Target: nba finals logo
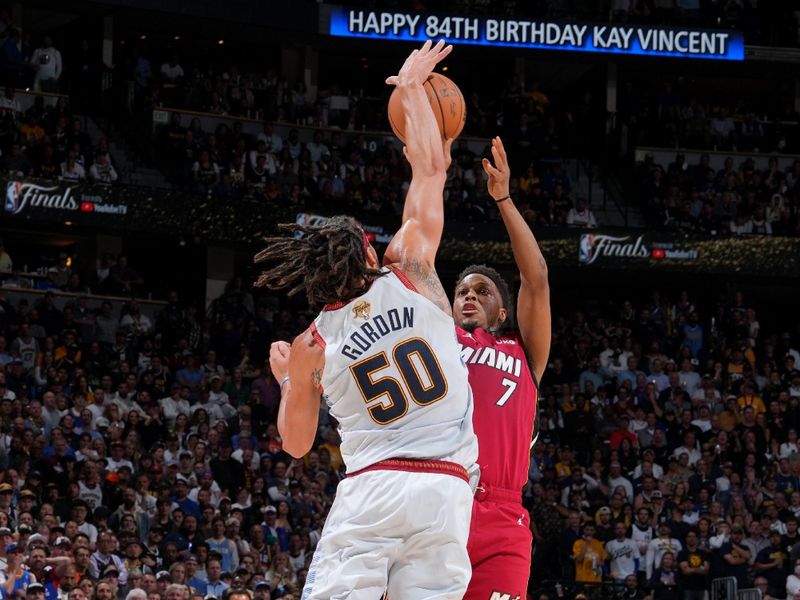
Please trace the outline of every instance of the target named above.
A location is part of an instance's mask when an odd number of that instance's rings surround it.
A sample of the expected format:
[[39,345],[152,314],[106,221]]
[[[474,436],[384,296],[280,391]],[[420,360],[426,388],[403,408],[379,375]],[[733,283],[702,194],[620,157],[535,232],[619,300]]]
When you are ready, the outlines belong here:
[[353,308],[354,318],[363,318],[364,320],[368,320],[370,316],[371,304],[365,301],[358,301]]
[[10,181],[7,185],[5,210],[12,214],[19,214],[28,208],[75,211],[79,209],[79,203],[71,196],[72,190],[68,187],[61,191],[58,186],[47,187],[32,183]]
[[582,234],[580,238],[579,255],[579,264],[591,264],[593,261],[594,234]]
[[5,210],[13,214],[19,211],[20,205],[20,193],[22,185],[20,182],[8,181],[7,188],[5,206]]
[[608,258],[631,259],[644,259],[649,257],[650,253],[644,241],[644,236],[640,235],[633,241],[630,236],[618,237],[600,234],[582,234],[580,239],[579,254],[579,263],[583,265],[593,264],[599,257]]

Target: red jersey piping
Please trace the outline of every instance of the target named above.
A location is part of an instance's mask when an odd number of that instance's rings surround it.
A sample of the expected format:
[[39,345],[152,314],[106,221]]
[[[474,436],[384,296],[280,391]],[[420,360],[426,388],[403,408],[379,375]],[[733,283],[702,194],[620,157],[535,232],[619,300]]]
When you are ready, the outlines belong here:
[[414,292],[419,293],[418,289],[416,287],[402,271],[394,265],[386,265],[408,289]]
[[469,483],[469,476],[465,468],[458,464],[446,461],[403,458],[391,458],[378,462],[363,469],[347,474],[348,478],[371,471],[383,470],[445,474],[457,477]]
[[312,322],[310,326],[310,331],[315,342],[325,351],[326,346],[326,342],[317,329],[316,324]]

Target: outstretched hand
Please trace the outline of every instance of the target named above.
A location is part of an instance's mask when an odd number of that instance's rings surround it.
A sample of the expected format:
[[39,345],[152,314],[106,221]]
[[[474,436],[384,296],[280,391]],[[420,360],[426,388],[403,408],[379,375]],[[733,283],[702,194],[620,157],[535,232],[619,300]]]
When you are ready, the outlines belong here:
[[492,198],[496,201],[509,195],[509,190],[510,170],[506,153],[502,141],[498,136],[492,139],[491,153],[493,157],[494,165],[485,157],[482,161],[483,167],[489,178],[487,184],[487,189]]
[[409,55],[399,72],[397,76],[391,76],[386,79],[386,83],[390,85],[401,86],[424,83],[433,70],[435,66],[445,58],[453,49],[452,45],[446,45],[442,39],[434,46],[430,40],[427,40],[421,49],[415,50]]

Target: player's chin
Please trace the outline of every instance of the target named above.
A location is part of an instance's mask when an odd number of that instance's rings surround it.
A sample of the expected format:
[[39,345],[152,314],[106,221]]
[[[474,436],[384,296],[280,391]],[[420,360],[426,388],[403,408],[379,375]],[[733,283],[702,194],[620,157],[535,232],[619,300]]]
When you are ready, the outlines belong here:
[[461,316],[460,321],[458,324],[461,328],[468,332],[472,332],[476,329],[483,326],[478,319],[470,317],[465,317]]

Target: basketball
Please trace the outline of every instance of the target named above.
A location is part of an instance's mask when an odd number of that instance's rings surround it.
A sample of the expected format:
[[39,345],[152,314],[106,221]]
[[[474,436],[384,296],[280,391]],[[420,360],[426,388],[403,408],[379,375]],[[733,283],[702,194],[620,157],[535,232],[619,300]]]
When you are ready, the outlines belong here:
[[[466,107],[463,95],[458,86],[449,78],[438,73],[432,73],[423,85],[437,121],[443,139],[458,137],[463,129],[466,117]],[[390,125],[394,133],[405,144],[405,118],[400,99],[395,88],[390,98],[388,105],[388,117]]]

